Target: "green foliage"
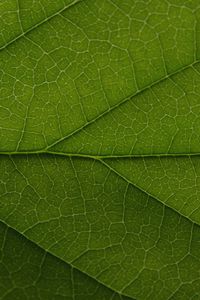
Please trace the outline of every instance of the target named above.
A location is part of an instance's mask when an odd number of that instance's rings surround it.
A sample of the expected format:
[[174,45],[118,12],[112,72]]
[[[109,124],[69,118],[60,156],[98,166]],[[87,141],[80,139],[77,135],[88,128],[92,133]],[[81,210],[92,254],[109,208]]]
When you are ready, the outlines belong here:
[[198,0],[153,0],[149,1],[131,0],[60,0],[56,1],[40,0],[36,1],[6,0],[0,4],[0,222],[0,299],[9,300],[17,299],[116,300],[134,299],[139,300],[200,300],[200,105],[200,6]]

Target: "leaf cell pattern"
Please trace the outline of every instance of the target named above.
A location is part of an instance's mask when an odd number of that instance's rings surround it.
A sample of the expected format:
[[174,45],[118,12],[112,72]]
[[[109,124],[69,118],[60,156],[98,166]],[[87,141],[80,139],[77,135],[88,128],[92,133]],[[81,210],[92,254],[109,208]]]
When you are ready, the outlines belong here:
[[0,228],[0,299],[9,300],[13,299],[126,300],[130,299],[141,300],[175,300],[200,299],[200,157],[200,7],[199,0],[125,0],[60,0],[52,2],[47,0],[5,0],[0,3]]

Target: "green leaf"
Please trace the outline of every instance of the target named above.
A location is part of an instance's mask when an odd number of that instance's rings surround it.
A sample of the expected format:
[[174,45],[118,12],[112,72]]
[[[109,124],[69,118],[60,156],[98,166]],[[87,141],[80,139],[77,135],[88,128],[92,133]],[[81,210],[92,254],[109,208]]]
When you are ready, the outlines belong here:
[[69,265],[46,252],[11,229],[4,224],[0,222],[0,228],[1,262],[0,280],[1,294],[1,299],[67,299],[88,299],[107,300],[112,299],[117,300],[119,299],[128,300],[129,298],[119,295],[98,283]]
[[200,6],[197,0],[142,1],[132,0],[59,0],[54,3],[46,0],[35,1],[5,0],[0,5],[0,232],[0,289],[0,299],[103,299],[172,300],[200,299],[200,181],[200,37]]
[[2,187],[0,217],[4,222],[18,231],[47,251],[119,293],[138,299],[148,299],[152,297],[159,299],[169,299],[184,294],[186,289],[188,296],[199,290],[200,248],[199,226],[188,220],[130,184],[102,163],[92,159],[57,157],[43,155],[41,156],[21,156],[3,157],[1,164],[2,176]]

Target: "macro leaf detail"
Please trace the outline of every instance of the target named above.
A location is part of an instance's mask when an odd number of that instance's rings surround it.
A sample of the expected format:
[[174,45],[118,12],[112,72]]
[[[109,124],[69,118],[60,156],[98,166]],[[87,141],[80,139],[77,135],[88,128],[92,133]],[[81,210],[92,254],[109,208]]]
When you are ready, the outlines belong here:
[[153,0],[149,1],[129,0],[76,0],[40,1],[4,0],[0,5],[0,216],[0,300],[22,299],[117,300],[133,299],[138,300],[173,300],[200,299],[200,158],[200,5],[198,0]]

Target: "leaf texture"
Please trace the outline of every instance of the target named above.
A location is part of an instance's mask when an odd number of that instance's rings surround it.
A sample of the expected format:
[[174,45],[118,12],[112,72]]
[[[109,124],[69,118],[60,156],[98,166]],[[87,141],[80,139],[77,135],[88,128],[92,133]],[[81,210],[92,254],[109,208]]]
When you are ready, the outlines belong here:
[[4,224],[0,222],[1,242],[1,270],[0,277],[1,295],[3,299],[87,299],[107,300],[109,299],[118,300],[128,300],[129,298],[119,295],[104,287],[87,276],[49,254],[21,236],[15,231],[9,228]]
[[198,0],[139,1],[135,0],[61,0],[54,2],[43,0],[35,1],[5,0],[0,3],[0,223],[1,266],[0,275],[0,299],[98,299],[175,300],[200,299],[200,158],[200,5]]

